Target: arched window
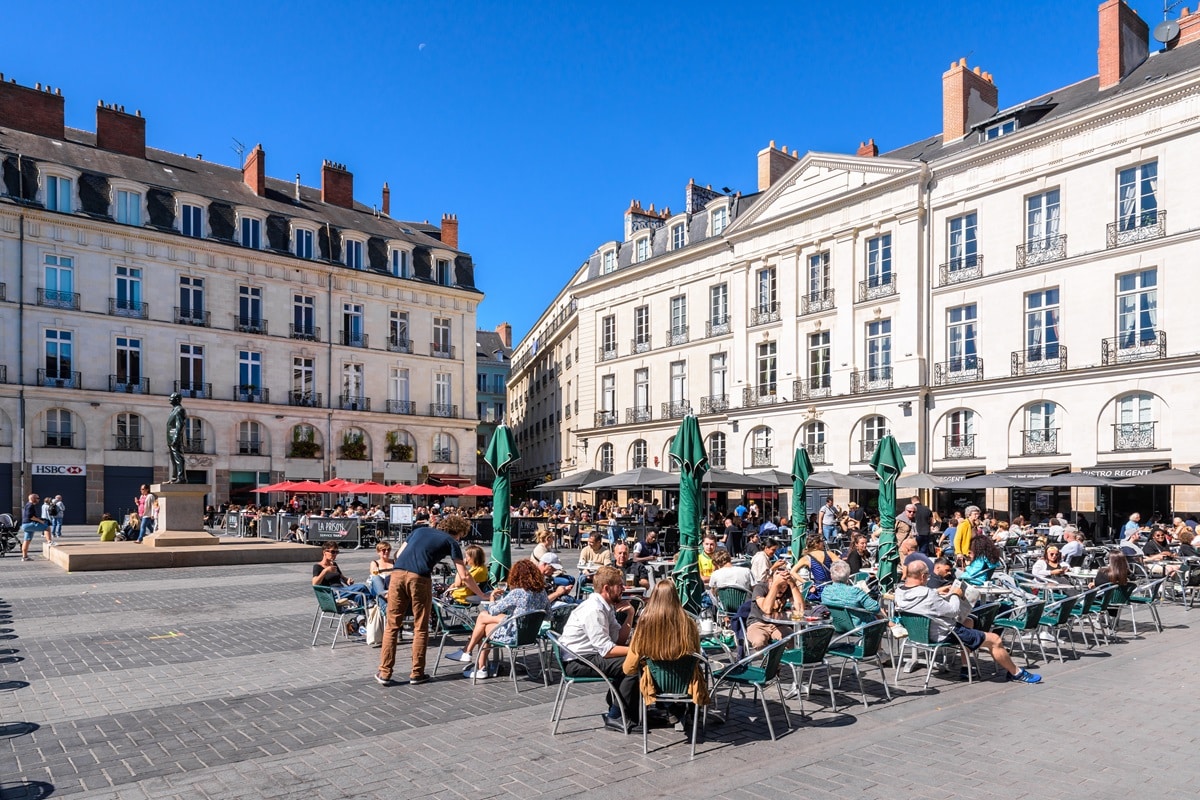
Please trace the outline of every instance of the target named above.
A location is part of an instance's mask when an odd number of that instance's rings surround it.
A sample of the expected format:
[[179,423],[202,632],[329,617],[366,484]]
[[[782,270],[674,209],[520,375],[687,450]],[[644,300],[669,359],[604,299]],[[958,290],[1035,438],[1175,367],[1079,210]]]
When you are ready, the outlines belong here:
[[1058,430],[1057,404],[1050,402],[1031,404],[1026,408],[1022,452],[1027,455],[1054,454],[1058,452],[1057,436]]
[[352,426],[343,432],[339,453],[339,457],[344,460],[361,461],[369,460],[369,450],[367,436],[363,430]]
[[706,449],[709,457],[710,466],[717,468],[725,468],[727,463],[727,446],[726,435],[722,432],[717,431],[709,435]]
[[143,427],[141,415],[133,413],[119,413],[115,417],[114,450],[133,451],[143,451],[142,431]]
[[675,437],[670,437],[667,441],[664,450],[663,462],[667,465],[669,472],[679,472],[680,467],[677,461],[670,454],[672,449]]
[[454,437],[447,433],[440,432],[434,435],[432,461],[435,463],[454,463],[456,460],[455,456],[456,444]]
[[959,409],[948,414],[945,442],[945,459],[975,458],[975,422],[976,414],[968,409]]
[[773,454],[773,432],[769,427],[761,426],[753,430],[751,436],[751,467],[774,467]]
[[635,469],[639,468],[643,468],[647,466],[647,446],[645,440],[639,440],[633,443],[631,450],[631,468]]
[[241,421],[238,427],[238,453],[244,455],[261,455],[263,450],[262,441],[262,426],[256,421]]
[[321,441],[316,430],[312,425],[302,423],[293,427],[291,433],[291,441],[287,458],[302,458],[309,459],[321,457]]
[[1133,393],[1121,397],[1116,404],[1116,422],[1114,426],[1114,450],[1134,450],[1155,449],[1155,422],[1153,418],[1153,396],[1147,393]]
[[415,439],[406,430],[394,430],[388,432],[386,438],[387,460],[395,462],[416,462],[416,455]]
[[886,420],[881,416],[873,416],[865,419],[862,424],[862,434],[860,460],[865,462],[870,460],[883,437],[889,434]]
[[614,472],[614,449],[612,443],[604,443],[598,450],[597,462],[599,470],[610,473]]
[[828,463],[826,448],[826,424],[820,421],[811,421],[804,427],[804,445],[812,463]]
[[45,447],[71,448],[75,447],[74,438],[74,424],[73,415],[68,409],[50,409],[46,414]]

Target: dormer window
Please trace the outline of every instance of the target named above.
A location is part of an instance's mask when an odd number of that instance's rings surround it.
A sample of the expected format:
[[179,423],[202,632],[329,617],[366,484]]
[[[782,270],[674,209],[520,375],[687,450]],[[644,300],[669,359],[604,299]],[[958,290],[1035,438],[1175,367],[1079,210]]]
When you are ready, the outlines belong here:
[[46,176],[45,181],[45,198],[44,205],[46,209],[71,214],[73,193],[71,179],[57,176]]
[[602,256],[602,265],[601,274],[608,274],[614,271],[616,266],[616,254],[615,250],[610,249],[605,251]]
[[392,249],[391,254],[391,270],[394,277],[401,278],[407,278],[411,277],[410,270],[410,259],[408,250],[398,249]]
[[990,141],[1015,132],[1017,128],[1017,123],[1016,119],[1009,119],[988,127],[983,130],[983,141]]
[[241,222],[241,246],[252,249],[261,249],[261,240],[262,224],[261,220],[250,217],[242,217]]
[[439,285],[448,286],[452,285],[452,279],[450,261],[445,259],[437,259],[435,262],[435,280]]
[[683,248],[686,243],[686,227],[683,222],[679,222],[671,226],[671,250],[677,250]]
[[344,240],[344,259],[345,265],[352,269],[359,270],[363,269],[363,244],[361,241],[348,238]]
[[303,259],[310,260],[314,258],[314,231],[302,228],[295,228],[293,235],[293,251],[296,256]]
[[118,189],[115,193],[115,204],[114,219],[119,223],[131,225],[141,225],[142,194],[133,191]]
[[635,258],[636,262],[640,263],[649,259],[650,255],[650,239],[647,235],[635,241]]
[[199,206],[185,203],[180,205],[180,227],[181,233],[185,236],[193,238],[203,238],[203,209]]
[[715,209],[711,213],[711,230],[713,236],[721,235],[728,225],[728,209],[724,205]]

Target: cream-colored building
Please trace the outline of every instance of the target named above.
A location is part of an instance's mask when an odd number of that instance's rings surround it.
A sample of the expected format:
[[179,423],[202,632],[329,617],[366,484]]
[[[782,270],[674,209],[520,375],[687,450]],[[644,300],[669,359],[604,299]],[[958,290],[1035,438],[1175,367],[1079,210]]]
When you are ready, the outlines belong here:
[[[933,472],[947,482],[988,470],[1031,478],[1075,468],[1114,478],[1200,462],[1200,437],[1188,411],[1200,359],[1200,323],[1190,307],[1200,287],[1190,266],[1200,252],[1200,26],[1187,17],[1169,49],[1149,55],[1147,25],[1116,0],[1100,6],[1100,75],[1002,109],[993,77],[960,61],[943,74],[943,132],[881,156],[869,141],[852,156],[769,147],[759,154],[759,193],[742,198],[688,185],[684,213],[629,207],[623,239],[601,245],[555,301],[575,309],[570,332],[578,355],[571,369],[573,419],[537,436],[539,445],[557,447],[558,465],[541,453],[532,479],[585,467],[619,471],[642,465],[667,468],[670,439],[687,409],[698,414],[713,463],[738,471],[789,469],[795,447],[806,446],[817,468],[864,474],[877,442],[888,432],[899,440],[911,471]],[[558,351],[539,360],[530,350],[545,342],[548,313],[515,349],[511,402],[522,437],[548,419],[515,402],[533,381],[546,396],[565,389],[553,371],[545,388],[530,369],[563,361]],[[1016,491],[989,499],[1018,513],[1068,499]],[[1166,511],[1164,496],[1122,490],[1113,505]],[[1074,509],[1106,514],[1105,493],[1075,495]]]
[[256,146],[241,170],[145,147],[145,119],[104,103],[98,107],[96,133],[65,128],[61,94],[0,81],[0,290],[0,379],[0,457],[13,503],[27,491],[65,495],[69,523],[130,509],[138,484],[164,479],[168,396],[179,391],[189,416],[185,445],[189,481],[208,485],[210,502],[252,499],[251,488],[286,478],[418,481],[431,476],[453,483],[469,482],[475,474],[475,318],[479,300],[471,258],[458,249],[458,219],[446,214],[440,227],[391,219],[386,185],[380,209],[354,201],[352,174],[341,164],[323,163],[320,189],[266,177],[265,152]]

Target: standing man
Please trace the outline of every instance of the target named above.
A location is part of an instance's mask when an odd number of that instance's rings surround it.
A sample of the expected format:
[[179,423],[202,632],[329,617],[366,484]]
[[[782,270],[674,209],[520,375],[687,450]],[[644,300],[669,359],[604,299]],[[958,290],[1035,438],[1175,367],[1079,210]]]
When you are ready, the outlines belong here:
[[820,510],[820,517],[819,521],[821,526],[823,538],[827,544],[832,544],[836,537],[838,516],[836,507],[834,505],[832,495],[830,495]]
[[927,555],[931,554],[931,544],[930,540],[931,534],[932,510],[921,502],[919,495],[912,495],[911,504],[914,509],[914,521],[917,538],[918,550]]
[[395,560],[388,588],[386,621],[384,630],[380,665],[375,677],[376,682],[385,686],[393,685],[391,676],[395,664],[397,641],[403,622],[411,610],[414,620],[410,684],[417,685],[430,681],[425,669],[430,613],[432,605],[432,568],[448,555],[454,564],[460,582],[481,599],[488,599],[465,566],[460,543],[470,530],[470,524],[464,517],[448,516],[438,522],[439,529],[420,527],[413,530]]
[[47,497],[42,503],[40,515],[42,519],[46,524],[45,537],[47,545],[52,547],[57,545],[53,539],[53,529],[54,521],[58,513],[58,509],[53,498]]
[[48,528],[39,508],[39,496],[35,493],[28,496],[28,501],[23,508],[21,529],[22,533],[21,545],[22,561],[31,561],[28,554],[31,541],[37,532],[47,532]]
[[141,543],[146,536],[154,532],[157,513],[157,498],[150,490],[149,485],[143,484],[140,489],[141,494],[135,499],[140,521],[137,542]]
[[184,468],[183,441],[187,418],[187,412],[182,406],[182,399],[180,393],[176,392],[170,395],[169,401],[172,407],[167,420],[167,438],[169,462],[169,476],[167,484],[186,483],[186,477]]

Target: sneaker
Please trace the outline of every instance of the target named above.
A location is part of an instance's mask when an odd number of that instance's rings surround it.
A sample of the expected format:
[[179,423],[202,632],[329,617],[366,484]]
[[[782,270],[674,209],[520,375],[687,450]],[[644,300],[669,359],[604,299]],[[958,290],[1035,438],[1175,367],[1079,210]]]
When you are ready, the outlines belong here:
[[445,658],[452,661],[469,664],[474,662],[474,658],[463,649],[460,649],[455,652],[446,655]]
[[494,677],[493,673],[489,670],[485,668],[469,667],[463,672],[463,676],[468,679],[482,680]]
[[1017,681],[1032,684],[1036,684],[1042,682],[1042,677],[1037,674],[1029,672],[1028,670],[1023,669],[1016,675],[1008,674],[1005,681]]
[[24,556],[23,558],[22,556],[22,560],[28,562],[28,561],[32,561],[32,558],[28,556]]
[[426,674],[422,674],[422,675],[411,677],[409,681],[408,681],[410,685],[418,685],[426,683],[430,681],[430,676]]
[[394,685],[394,681],[390,677],[388,678],[383,677],[381,673],[377,672],[374,677],[376,682],[383,686],[390,686]]

